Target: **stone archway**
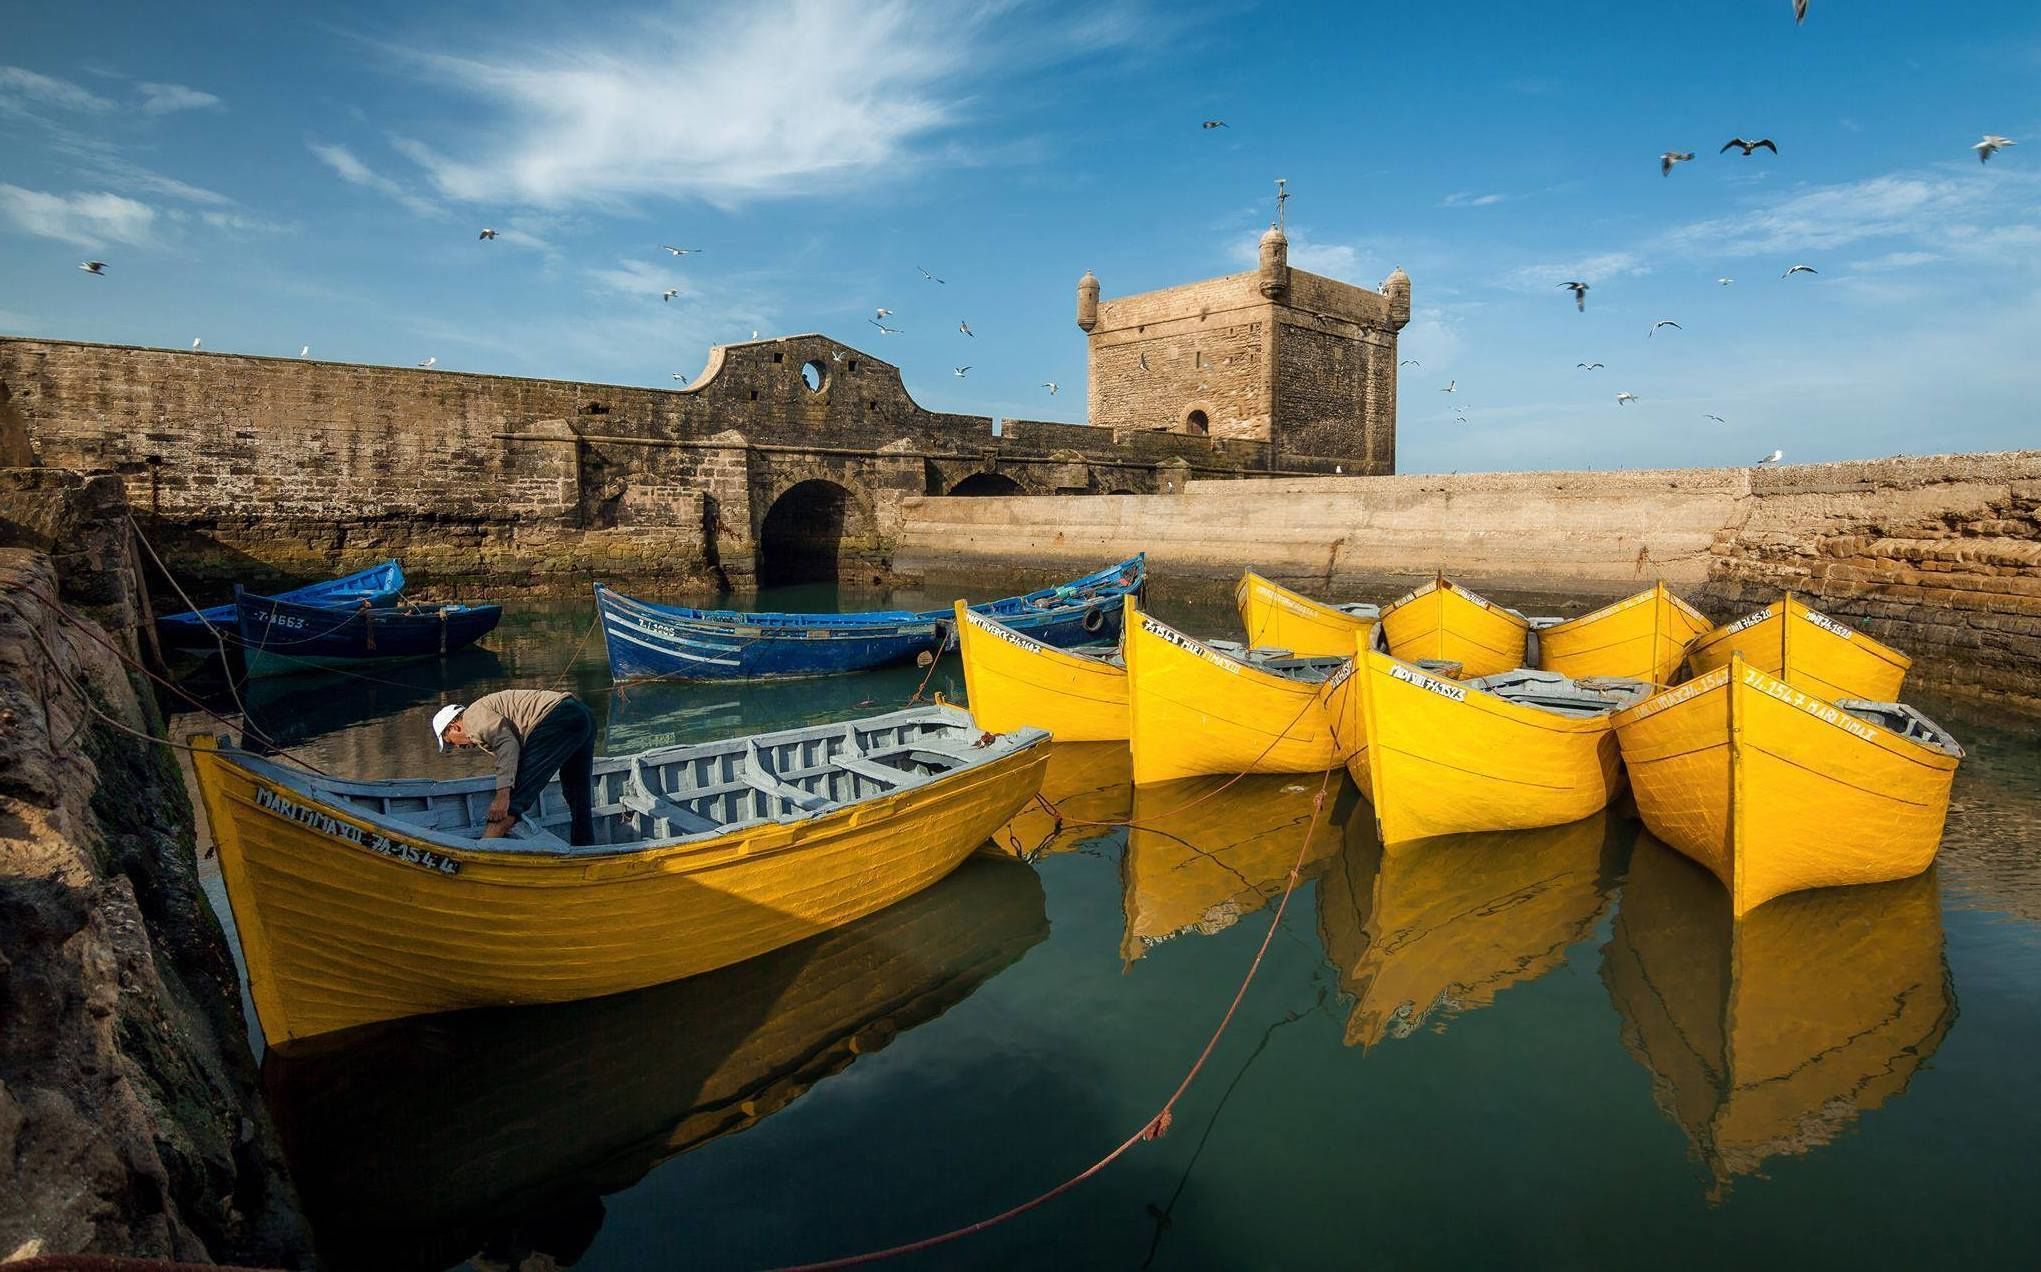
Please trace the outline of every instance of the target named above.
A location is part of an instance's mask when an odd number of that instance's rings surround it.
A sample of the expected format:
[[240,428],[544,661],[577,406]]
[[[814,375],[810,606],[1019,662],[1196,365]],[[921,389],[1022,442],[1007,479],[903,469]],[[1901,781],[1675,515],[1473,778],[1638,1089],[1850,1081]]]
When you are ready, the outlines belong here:
[[1000,473],[985,471],[972,474],[956,484],[948,493],[953,496],[1004,496],[1026,494],[1025,488],[1015,479]]
[[761,585],[839,580],[844,563],[867,553],[875,536],[870,516],[848,488],[826,479],[810,479],[793,484],[775,499],[765,513],[758,534],[758,580]]

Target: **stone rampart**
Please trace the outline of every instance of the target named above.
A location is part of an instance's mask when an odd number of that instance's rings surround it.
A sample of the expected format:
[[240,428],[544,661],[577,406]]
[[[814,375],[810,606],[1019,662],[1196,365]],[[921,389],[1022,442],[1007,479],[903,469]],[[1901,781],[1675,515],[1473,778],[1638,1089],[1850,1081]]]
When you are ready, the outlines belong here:
[[1718,618],[1793,589],[1838,616],[1925,659],[1922,673],[1941,682],[2041,699],[2041,451],[1750,469],[1285,479],[1246,484],[1188,481],[1183,495],[957,501],[910,499],[904,505],[897,568],[932,576],[995,565],[1069,573],[1145,549],[1156,575],[1232,579],[1246,566],[1333,599],[1385,600],[1439,570],[1478,588],[1594,599],[1620,596],[1662,577]]

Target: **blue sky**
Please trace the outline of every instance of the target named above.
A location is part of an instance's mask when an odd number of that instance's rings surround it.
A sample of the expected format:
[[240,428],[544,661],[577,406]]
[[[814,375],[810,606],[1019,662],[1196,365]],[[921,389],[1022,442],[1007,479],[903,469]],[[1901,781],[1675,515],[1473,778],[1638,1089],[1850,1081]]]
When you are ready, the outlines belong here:
[[[314,15],[252,4],[36,6],[10,14],[0,76],[0,332],[289,356],[309,343],[313,357],[665,386],[702,368],[710,343],[818,329],[896,362],[929,407],[1024,418],[1083,419],[1084,345],[1071,317],[1074,280],[1093,268],[1110,297],[1247,268],[1278,176],[1289,179],[1293,264],[1373,287],[1399,263],[1414,277],[1415,317],[1405,335],[1398,467],[1409,472],[1747,463],[1779,446],[1791,461],[2041,445],[2041,4],[1817,0],[1800,28],[1786,0],[1524,4],[841,3],[759,0],[736,4],[358,4]],[[1730,135],[1774,137],[1780,154],[1717,155]],[[2021,142],[1982,165],[1968,147],[1989,131]],[[1661,178],[1656,156],[1671,148],[1698,156]],[[894,337],[865,324],[875,306],[893,308]],[[1592,283],[1584,316],[1557,283]],[[102,279],[76,270],[86,256],[110,262]],[[703,249],[677,261],[659,243]]]

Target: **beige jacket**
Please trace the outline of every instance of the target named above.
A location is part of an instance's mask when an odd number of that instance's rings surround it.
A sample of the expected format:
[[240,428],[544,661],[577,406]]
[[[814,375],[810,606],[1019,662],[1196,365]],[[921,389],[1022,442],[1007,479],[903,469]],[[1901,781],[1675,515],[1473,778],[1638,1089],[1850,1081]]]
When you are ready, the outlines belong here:
[[461,716],[467,736],[495,759],[497,790],[508,790],[514,785],[523,741],[548,713],[572,695],[555,691],[512,689],[487,694],[467,706]]

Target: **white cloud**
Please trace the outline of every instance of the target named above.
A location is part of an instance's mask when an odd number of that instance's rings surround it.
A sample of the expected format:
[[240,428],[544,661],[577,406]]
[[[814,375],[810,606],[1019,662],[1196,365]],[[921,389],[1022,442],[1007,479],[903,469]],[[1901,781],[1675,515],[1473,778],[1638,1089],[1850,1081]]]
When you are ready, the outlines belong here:
[[616,268],[588,270],[587,274],[599,290],[657,299],[668,289],[676,290],[681,298],[691,298],[698,294],[696,288],[678,273],[643,261],[625,258],[619,260]]
[[222,99],[212,94],[174,83],[140,82],[136,87],[144,98],[142,109],[146,114],[157,115],[187,110],[204,109],[220,106]]
[[1505,200],[1506,196],[1494,193],[1481,194],[1477,195],[1470,192],[1456,192],[1445,197],[1440,203],[1440,207],[1480,207],[1491,206]]
[[1660,244],[1668,251],[1714,258],[1805,254],[1845,247],[1869,240],[1892,237],[1919,237],[1976,209],[1992,195],[1991,183],[1940,176],[1893,174],[1863,180],[1796,191],[1724,217],[1694,222],[1664,234]]
[[436,216],[442,210],[431,201],[412,193],[394,180],[371,169],[347,148],[337,144],[308,143],[309,149],[345,181],[384,194],[420,215]]
[[15,66],[0,66],[0,104],[19,104],[25,100],[69,110],[101,112],[114,110],[114,103],[68,81],[46,76]]
[[475,130],[428,145],[408,139],[402,147],[446,196],[469,201],[515,200],[545,206],[663,196],[732,204],[748,197],[798,195],[866,182],[909,162],[919,142],[958,119],[962,107],[943,88],[970,65],[986,16],[914,0],[851,6],[820,0],[781,0],[725,8],[709,15],[679,10],[568,43],[538,41],[489,53],[413,55],[423,70],[484,104]]
[[1612,278],[1631,276],[1648,272],[1651,264],[1637,252],[1617,250],[1564,258],[1514,269],[1504,275],[1505,284],[1515,290],[1531,291],[1554,288],[1567,280],[1587,281],[1591,286]]
[[155,208],[110,192],[58,195],[0,183],[0,215],[27,233],[94,249],[112,241],[134,245],[146,242],[156,217]]

